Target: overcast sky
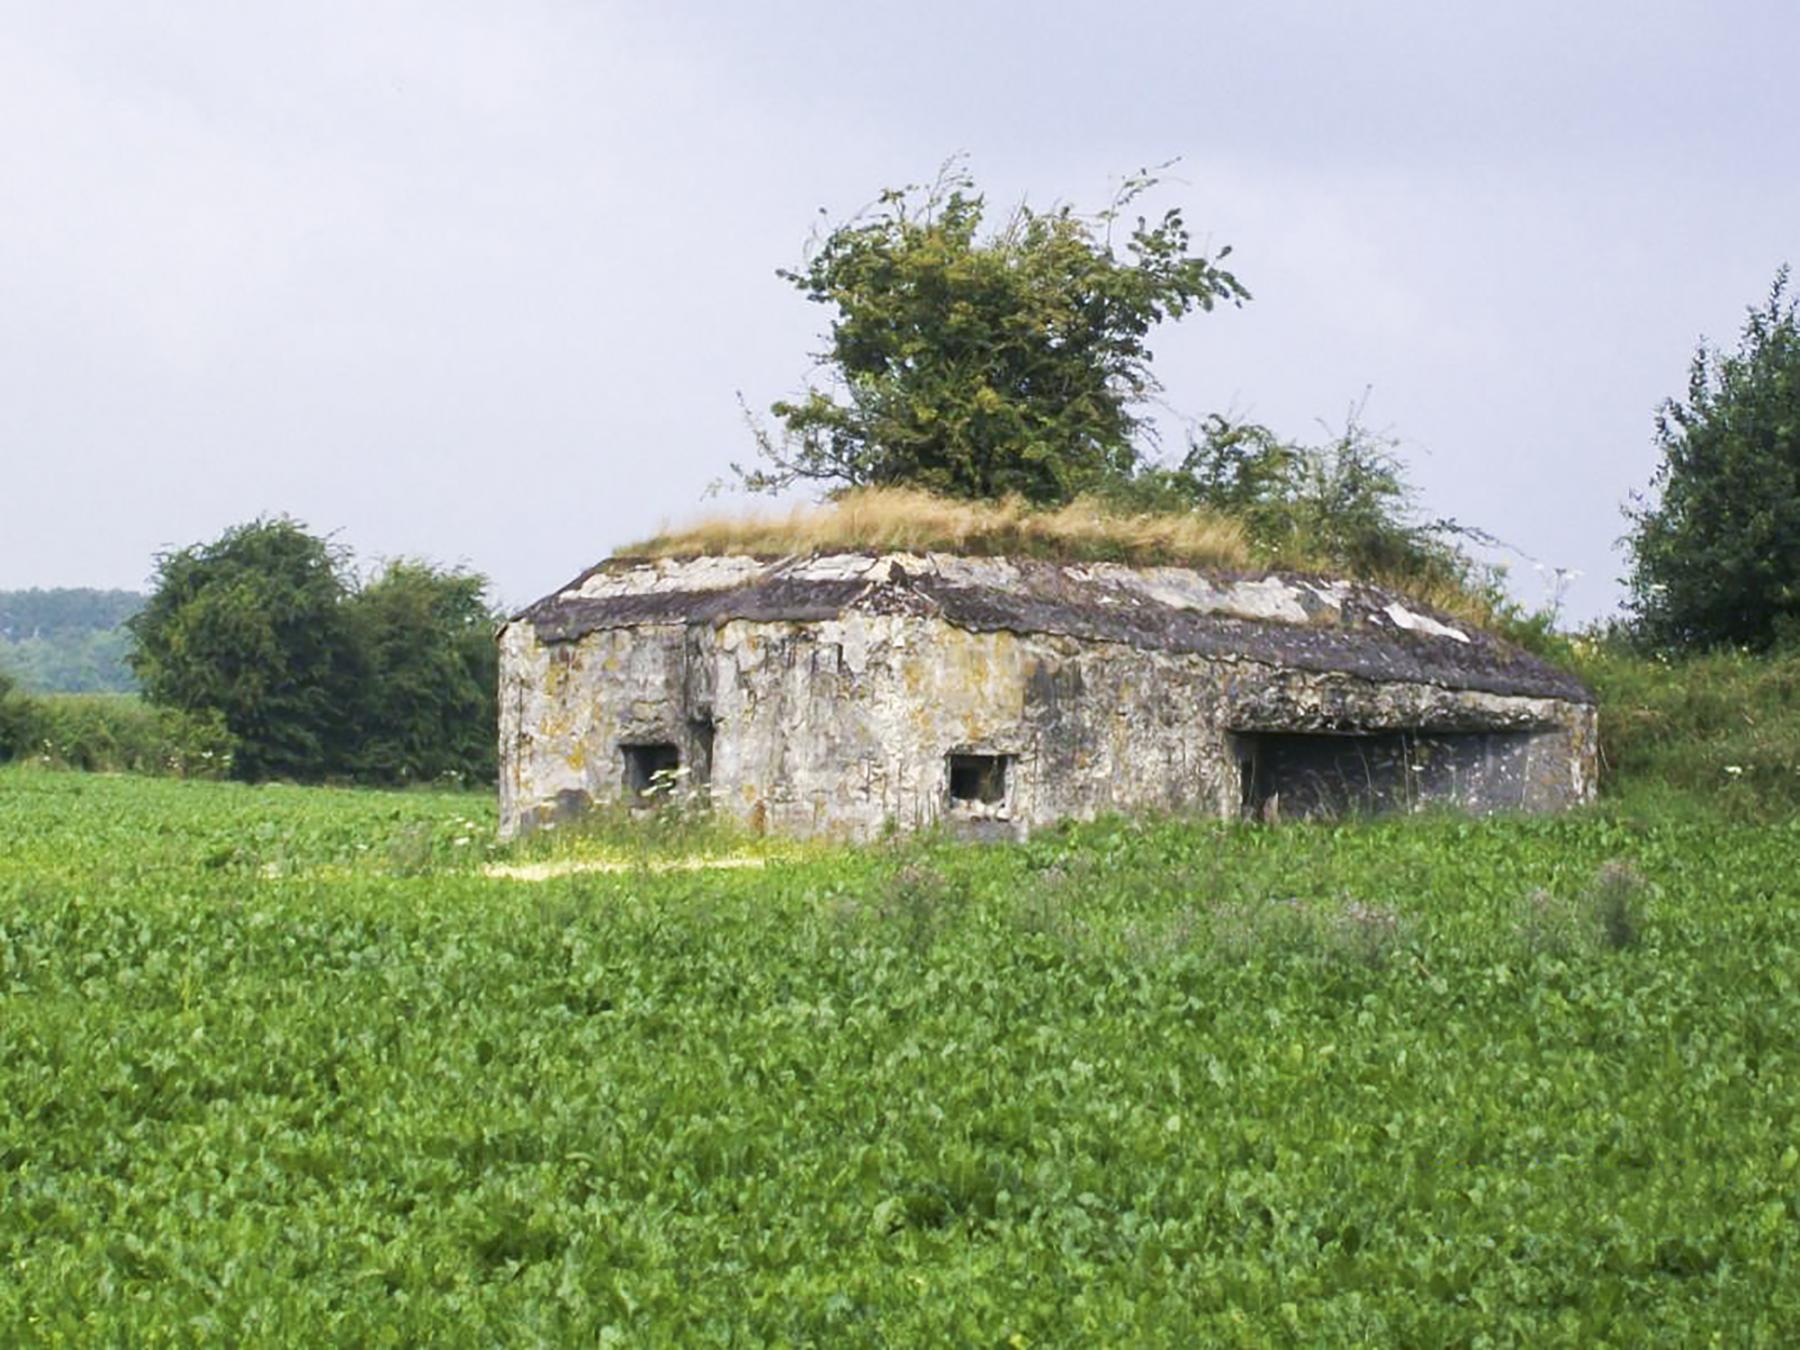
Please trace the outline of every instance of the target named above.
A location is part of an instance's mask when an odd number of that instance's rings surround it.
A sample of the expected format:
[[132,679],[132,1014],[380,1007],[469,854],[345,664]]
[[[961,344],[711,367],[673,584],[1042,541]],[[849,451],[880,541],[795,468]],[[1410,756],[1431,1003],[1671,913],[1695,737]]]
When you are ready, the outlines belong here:
[[[1653,471],[1652,411],[1681,387],[1698,338],[1729,342],[1783,260],[1800,256],[1800,6],[1789,3],[1372,0],[1368,3],[680,3],[104,3],[0,1],[0,586],[142,586],[156,549],[199,541],[258,514],[288,512],[369,557],[411,555],[483,569],[509,604],[532,600],[626,540],[707,508],[701,492],[751,449],[735,396],[760,407],[802,385],[825,317],[773,274],[798,260],[821,207],[835,221],[959,151],[993,200],[1099,206],[1139,166],[1181,157],[1155,207],[1181,205],[1201,240],[1230,245],[1253,302],[1160,331],[1154,347],[1169,406],[1191,416],[1224,409],[1304,437],[1370,391],[1366,420],[1398,434],[1427,510],[1483,526],[1549,567],[1579,569],[1568,611],[1589,618],[1616,604],[1622,503]],[[1521,561],[1516,589],[1533,603],[1547,590]]]

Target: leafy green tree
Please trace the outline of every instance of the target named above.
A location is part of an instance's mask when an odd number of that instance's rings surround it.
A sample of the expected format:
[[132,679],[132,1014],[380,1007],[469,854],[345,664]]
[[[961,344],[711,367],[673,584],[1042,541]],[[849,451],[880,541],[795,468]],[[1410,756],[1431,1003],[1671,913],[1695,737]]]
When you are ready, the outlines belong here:
[[1795,300],[1787,295],[1788,269],[1781,268],[1763,305],[1750,310],[1736,352],[1727,354],[1701,344],[1691,364],[1686,401],[1668,399],[1657,413],[1656,440],[1663,457],[1653,479],[1653,501],[1638,500],[1629,510],[1632,563],[1627,604],[1637,636],[1652,648],[1699,649],[1730,645],[1758,649],[1800,638],[1800,333]]
[[296,521],[283,517],[235,526],[214,542],[158,555],[154,594],[128,624],[136,643],[130,660],[148,699],[190,712],[217,711],[236,744],[235,771],[239,777],[316,779],[343,769],[354,733],[353,714],[362,677],[361,656],[344,599],[347,593],[343,556]]
[[[1135,471],[1148,430],[1138,411],[1157,390],[1147,336],[1158,323],[1249,296],[1217,255],[1196,254],[1180,210],[1125,226],[1123,212],[1156,181],[1147,175],[1131,180],[1109,209],[1089,218],[1064,205],[1041,213],[1023,205],[985,234],[986,203],[965,171],[952,164],[932,187],[886,190],[871,213],[840,224],[823,237],[802,267],[777,273],[834,315],[821,361],[831,379],[773,407],[780,433],[756,430],[765,468],[737,472],[754,489],[776,491],[806,480],[834,486],[907,485],[953,496],[991,498],[1015,494],[1039,504],[1061,503]],[[1129,231],[1121,248],[1112,239],[1120,227]]]
[[496,655],[485,577],[411,561],[393,562],[364,586],[355,586],[350,556],[291,519],[277,518],[234,527],[216,541],[159,556],[156,591],[129,625],[135,644],[131,660],[152,703],[221,719],[233,746],[232,770],[244,779],[341,777],[386,783],[441,779],[491,780],[496,769]]
[[357,777],[391,783],[445,779],[491,781],[496,773],[496,722],[497,650],[493,635],[496,617],[486,601],[486,578],[461,570],[443,571],[418,561],[395,561],[348,599],[347,606],[363,656],[364,681],[356,712],[360,735],[353,758]]

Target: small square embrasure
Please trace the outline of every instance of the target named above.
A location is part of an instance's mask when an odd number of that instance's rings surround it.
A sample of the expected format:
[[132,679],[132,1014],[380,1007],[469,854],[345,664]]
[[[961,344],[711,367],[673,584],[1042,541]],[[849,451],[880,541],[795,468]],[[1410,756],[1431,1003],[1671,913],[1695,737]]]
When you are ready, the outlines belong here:
[[672,743],[622,744],[621,749],[624,761],[624,785],[628,793],[641,795],[671,778],[680,766],[679,749]]
[[952,804],[999,806],[1006,801],[1008,763],[1010,756],[994,754],[951,754],[949,758],[949,796]]

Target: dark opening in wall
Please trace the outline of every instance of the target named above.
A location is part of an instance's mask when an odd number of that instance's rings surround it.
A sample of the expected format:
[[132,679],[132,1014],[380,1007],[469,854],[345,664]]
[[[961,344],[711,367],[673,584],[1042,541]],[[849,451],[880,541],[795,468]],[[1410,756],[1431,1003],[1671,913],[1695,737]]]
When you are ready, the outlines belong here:
[[993,754],[950,754],[949,759],[949,796],[952,804],[1001,806],[1006,799],[1009,756]]
[[1414,809],[1437,803],[1481,811],[1516,808],[1524,805],[1533,732],[1456,732],[1392,731],[1342,734],[1256,732],[1235,734],[1244,814],[1267,819],[1325,817]]
[[674,775],[681,763],[678,747],[671,743],[621,744],[624,767],[624,786],[628,794],[644,795],[651,789],[673,781]]

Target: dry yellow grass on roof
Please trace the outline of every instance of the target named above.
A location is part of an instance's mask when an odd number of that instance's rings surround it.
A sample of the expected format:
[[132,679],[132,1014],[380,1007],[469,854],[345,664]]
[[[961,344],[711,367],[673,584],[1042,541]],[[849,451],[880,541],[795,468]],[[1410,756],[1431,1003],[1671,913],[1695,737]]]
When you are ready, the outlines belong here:
[[1240,570],[1253,564],[1243,525],[1231,518],[1206,511],[1146,514],[1125,513],[1086,497],[1054,510],[1034,509],[1017,497],[990,503],[947,499],[914,489],[872,488],[849,492],[828,503],[760,513],[710,516],[618,551],[621,557],[675,557],[722,554],[780,557],[835,551],[926,552],[1171,565]]
[[[946,498],[909,488],[865,488],[848,492],[826,503],[703,518],[616,551],[615,557],[689,557],[733,554],[775,558],[833,552],[943,552],[980,556],[1029,557],[1060,561],[1113,561],[1136,565],[1172,565],[1231,572],[1277,569],[1335,575],[1353,574],[1295,541],[1278,550],[1254,550],[1240,520],[1209,510],[1134,514],[1089,497],[1055,509],[1033,508],[1018,497],[989,503]],[[1462,621],[1486,627],[1496,619],[1490,599],[1450,574],[1364,571],[1360,577]]]

